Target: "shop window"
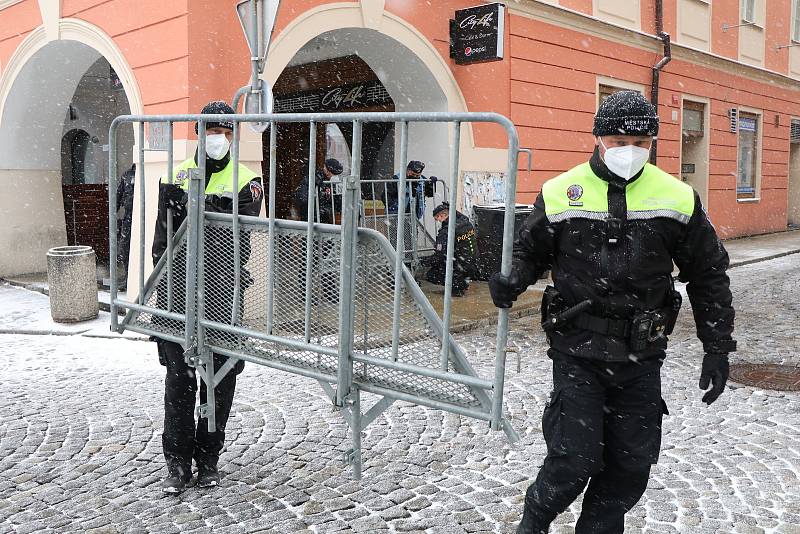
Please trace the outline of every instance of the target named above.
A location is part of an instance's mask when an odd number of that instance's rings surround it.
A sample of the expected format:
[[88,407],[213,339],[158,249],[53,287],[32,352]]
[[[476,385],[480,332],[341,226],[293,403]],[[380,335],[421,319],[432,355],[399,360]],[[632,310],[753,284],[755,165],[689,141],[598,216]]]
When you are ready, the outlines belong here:
[[737,183],[737,199],[752,199],[757,197],[758,172],[760,167],[758,154],[759,148],[760,116],[755,114],[742,112],[739,114],[738,129],[738,160]]
[[755,0],[741,0],[741,14],[742,20],[749,22],[755,22]]

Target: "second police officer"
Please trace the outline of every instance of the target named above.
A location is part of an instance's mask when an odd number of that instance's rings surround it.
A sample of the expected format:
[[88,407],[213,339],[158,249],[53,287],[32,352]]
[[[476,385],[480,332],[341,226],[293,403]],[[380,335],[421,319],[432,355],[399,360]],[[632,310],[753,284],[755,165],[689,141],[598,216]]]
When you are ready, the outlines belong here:
[[[162,492],[169,494],[180,494],[192,480],[192,460],[197,466],[196,486],[210,488],[219,485],[218,460],[224,445],[226,424],[231,411],[237,375],[243,371],[244,361],[239,360],[215,388],[215,431],[209,432],[206,418],[201,416],[195,421],[195,408],[198,386],[196,368],[187,365],[182,345],[165,339],[156,339],[160,363],[166,367],[164,403],[165,412],[162,445],[168,473],[162,484]],[[229,150],[234,126],[232,121],[206,121],[206,154],[201,156],[197,153],[174,168],[172,177],[162,176],[159,191],[158,213],[152,250],[153,263],[157,264],[167,249],[167,219],[171,212],[173,232],[177,230],[187,217],[189,173],[200,166],[199,157],[205,157],[205,212],[231,213],[233,209],[233,195],[237,195],[240,215],[258,216],[264,195],[261,179],[240,162],[238,168],[238,191],[234,191],[233,164]],[[207,313],[206,318],[223,323],[231,321],[236,276],[232,250],[233,234],[230,228],[209,228],[204,238],[205,256],[206,298],[216,303]],[[185,301],[185,271],[180,253],[176,253],[173,268],[174,309],[182,309]],[[201,114],[233,114],[234,110],[224,102],[213,100],[202,109]],[[241,315],[244,291],[252,282],[248,271],[241,267],[240,276],[239,309]],[[247,263],[250,253],[250,237],[243,235],[241,239],[240,266]],[[159,308],[166,309],[167,296],[163,286],[158,287]],[[229,358],[213,354],[214,369],[219,370]],[[201,381],[200,396],[205,400],[206,384]]]
[[691,302],[698,336],[705,352],[699,386],[707,390],[702,400],[711,405],[722,392],[728,377],[728,354],[737,348],[732,338],[734,315],[728,275],[728,256],[693,189],[647,162],[653,138],[660,127],[656,110],[638,91],[624,91],[612,95],[600,105],[594,121],[595,150],[590,160],[544,183],[533,211],[520,230],[514,246],[513,266],[509,277],[498,273],[489,280],[494,305],[507,309],[524,290],[550,269],[554,286],[547,289],[542,305],[543,321],[553,367],[553,390],[544,410],[542,426],[548,453],[534,483],[527,490],[519,534],[545,534],[555,517],[564,510],[585,490],[581,514],[575,528],[576,534],[622,533],[625,514],[636,504],[646,489],[652,464],[656,464],[660,449],[662,416],[668,412],[661,395],[661,369],[668,340],[680,303],[680,294],[674,291],[672,275],[674,261]]

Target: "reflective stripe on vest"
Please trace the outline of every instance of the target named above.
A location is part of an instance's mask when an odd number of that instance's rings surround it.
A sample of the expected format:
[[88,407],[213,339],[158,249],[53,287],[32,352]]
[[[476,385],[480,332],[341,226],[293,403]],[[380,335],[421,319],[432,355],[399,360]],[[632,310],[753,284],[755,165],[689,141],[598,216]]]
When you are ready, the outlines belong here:
[[[233,166],[232,161],[229,161],[225,168],[218,172],[212,174],[206,186],[205,193],[221,196],[227,196],[232,197],[233,193]],[[173,170],[173,183],[183,189],[188,191],[189,185],[188,174],[189,170],[198,167],[193,158],[189,158],[177,166]],[[252,180],[259,176],[241,163],[239,165],[238,180],[239,192]],[[166,175],[161,177],[161,183],[169,183]]]
[[[609,217],[608,208],[608,183],[595,175],[588,161],[544,183],[542,190],[546,215],[549,222],[553,223],[572,218],[603,220]],[[648,163],[640,176],[626,187],[627,220],[637,220],[659,218],[670,218],[685,224],[689,221],[694,210],[694,192],[691,187]]]

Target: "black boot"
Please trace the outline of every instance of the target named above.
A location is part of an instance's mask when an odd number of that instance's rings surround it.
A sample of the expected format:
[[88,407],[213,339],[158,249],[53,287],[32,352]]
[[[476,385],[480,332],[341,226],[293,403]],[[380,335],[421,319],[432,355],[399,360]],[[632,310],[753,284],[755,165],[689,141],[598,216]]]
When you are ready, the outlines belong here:
[[162,493],[176,495],[181,493],[186,489],[186,485],[191,481],[191,470],[176,464],[168,466],[168,476],[162,483]]
[[220,475],[217,466],[217,460],[204,462],[198,462],[198,467],[197,486],[201,488],[212,488],[218,486],[220,483]]
[[549,530],[549,526],[542,527],[538,525],[533,516],[526,508],[523,512],[523,516],[516,530],[516,534],[547,534]]

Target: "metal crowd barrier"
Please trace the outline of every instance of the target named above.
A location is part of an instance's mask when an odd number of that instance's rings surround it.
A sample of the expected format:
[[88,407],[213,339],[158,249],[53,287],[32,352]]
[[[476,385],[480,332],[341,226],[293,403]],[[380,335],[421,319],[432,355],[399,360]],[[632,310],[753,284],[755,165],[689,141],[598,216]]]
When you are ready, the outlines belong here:
[[[404,217],[404,261],[414,273],[424,256],[434,251],[438,225],[433,216],[433,209],[442,202],[449,199],[449,189],[445,181],[439,179],[432,185],[433,197],[407,196],[408,209],[391,209],[390,202],[395,199],[395,206],[402,206],[397,179],[361,179],[361,200],[359,204],[359,227],[370,228],[377,231],[387,237],[394,248],[397,249],[397,237],[398,218]],[[344,191],[341,180],[342,176],[335,179],[323,181],[323,187],[330,188],[331,194],[329,198],[320,197],[317,187],[316,214],[315,222],[339,222]],[[430,178],[407,178],[407,188],[414,189],[419,184],[429,183]],[[334,214],[333,221],[324,219],[321,213]],[[394,198],[386,186],[394,186],[395,192]]]
[[[316,379],[351,428],[352,448],[344,455],[358,479],[361,475],[361,431],[397,399],[489,422],[492,430],[503,430],[512,442],[519,438],[503,412],[508,311],[499,309],[493,378],[477,376],[464,352],[450,334],[455,218],[461,125],[465,122],[499,124],[508,135],[508,158],[502,272],[510,272],[518,145],[516,130],[508,118],[488,113],[338,113],[330,114],[120,116],[110,126],[110,168],[116,168],[117,129],[124,123],[138,122],[140,144],[137,187],[140,211],[139,288],[135,301],[119,298],[115,262],[111,262],[111,328],[118,332],[131,330],[182,344],[188,362],[208,386],[217,385],[239,359]],[[451,124],[450,211],[443,317],[439,318],[405,265],[405,244],[407,219],[398,216],[391,242],[382,231],[358,226],[360,211],[362,125],[367,122],[396,122],[400,135],[398,191],[405,191],[409,122],[443,122]],[[176,231],[168,224],[168,249],[145,281],[146,234],[154,225],[146,216],[146,188],[157,187],[157,178],[149,179],[145,171],[144,124],[165,123],[169,138],[167,145],[167,177],[173,174],[172,134],[175,122],[199,122],[198,153],[205,153],[205,123],[222,120],[235,121],[230,155],[234,165],[234,190],[238,191],[239,142],[241,122],[269,122],[268,218],[239,215],[238,195],[233,195],[232,214],[205,211],[205,158],[199,158],[199,168],[189,173],[188,216]],[[342,179],[341,225],[282,220],[275,218],[277,130],[285,123],[309,123],[310,134],[309,161],[315,161],[317,123],[346,122],[353,122],[351,175]],[[215,429],[214,388],[210,386],[199,411],[211,430]],[[110,187],[110,257],[116,258],[115,182]],[[313,221],[315,201],[314,165],[309,165],[308,218]],[[361,391],[381,397],[367,411],[362,411]],[[213,353],[230,357],[219,369],[215,369]],[[120,310],[127,312],[121,322],[117,316]]]

